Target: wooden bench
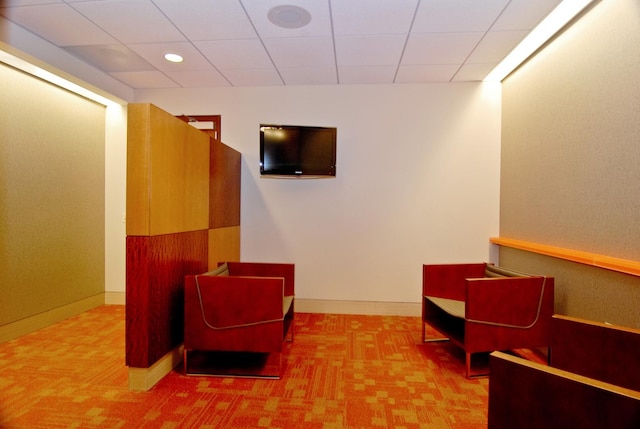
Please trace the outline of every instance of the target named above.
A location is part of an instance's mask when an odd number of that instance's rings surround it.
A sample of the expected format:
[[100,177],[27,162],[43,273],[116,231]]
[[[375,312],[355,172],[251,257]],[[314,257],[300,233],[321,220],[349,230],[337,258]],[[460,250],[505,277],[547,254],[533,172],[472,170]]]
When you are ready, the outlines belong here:
[[499,352],[492,353],[490,359],[491,377],[489,387],[489,429],[518,428],[524,429],[545,428],[565,428],[598,429],[602,428],[633,429],[640,428],[640,335],[640,330],[616,326],[563,316],[555,315],[552,322],[553,329],[550,367]]

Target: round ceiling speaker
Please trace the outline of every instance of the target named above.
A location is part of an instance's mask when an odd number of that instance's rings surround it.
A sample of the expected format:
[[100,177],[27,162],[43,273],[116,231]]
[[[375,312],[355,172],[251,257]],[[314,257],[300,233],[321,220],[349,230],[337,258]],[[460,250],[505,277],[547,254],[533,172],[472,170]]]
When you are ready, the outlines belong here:
[[293,5],[282,5],[271,8],[268,13],[268,20],[277,26],[288,29],[294,29],[301,28],[309,24],[311,20],[311,14],[305,9],[301,7]]

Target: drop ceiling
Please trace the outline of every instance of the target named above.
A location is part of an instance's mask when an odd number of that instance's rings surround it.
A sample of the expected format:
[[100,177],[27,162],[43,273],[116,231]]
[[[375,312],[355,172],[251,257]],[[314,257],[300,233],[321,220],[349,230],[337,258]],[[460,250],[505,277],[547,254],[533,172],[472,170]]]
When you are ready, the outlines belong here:
[[[160,88],[238,86],[406,83],[480,81],[548,14],[559,4],[559,0],[67,0],[2,0],[0,12],[6,19],[101,70],[132,88]],[[293,5],[305,9],[311,18],[308,24],[298,28],[284,28],[269,21],[275,7]],[[163,55],[170,52],[180,54],[185,60],[180,63],[172,63],[165,60]],[[296,16],[283,14],[284,21]]]

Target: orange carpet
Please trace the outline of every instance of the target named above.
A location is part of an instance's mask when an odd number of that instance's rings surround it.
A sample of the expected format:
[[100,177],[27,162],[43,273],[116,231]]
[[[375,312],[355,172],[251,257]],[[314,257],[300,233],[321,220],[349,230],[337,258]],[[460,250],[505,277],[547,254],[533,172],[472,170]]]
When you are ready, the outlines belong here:
[[282,380],[265,380],[184,376],[181,365],[148,392],[130,392],[124,360],[124,306],[103,306],[39,331],[0,345],[0,428],[324,428],[455,428],[468,429],[487,428],[488,379],[468,380],[464,377],[464,353],[448,343],[423,344],[420,339],[420,319],[415,317],[296,314],[294,343],[288,343],[283,359],[285,364]]

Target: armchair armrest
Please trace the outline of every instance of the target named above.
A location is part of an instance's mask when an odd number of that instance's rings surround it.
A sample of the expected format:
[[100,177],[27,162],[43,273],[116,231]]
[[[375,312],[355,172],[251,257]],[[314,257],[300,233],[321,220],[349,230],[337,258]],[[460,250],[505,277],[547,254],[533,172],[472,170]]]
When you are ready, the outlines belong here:
[[484,277],[486,263],[473,263],[471,264],[451,264],[423,265],[423,296],[430,296],[457,300],[461,301],[465,300],[465,280],[468,278],[480,278]]
[[500,326],[509,328],[528,329],[535,325],[543,311],[545,288],[549,287],[547,283],[547,278],[537,276],[535,277],[519,277],[499,278],[467,279],[465,317],[468,322]]
[[193,308],[199,308],[199,314],[190,315],[194,317],[201,318],[207,327],[213,330],[229,329],[279,321],[283,321],[284,315],[283,310],[284,286],[282,278],[209,276],[188,276],[185,286],[185,301]]

